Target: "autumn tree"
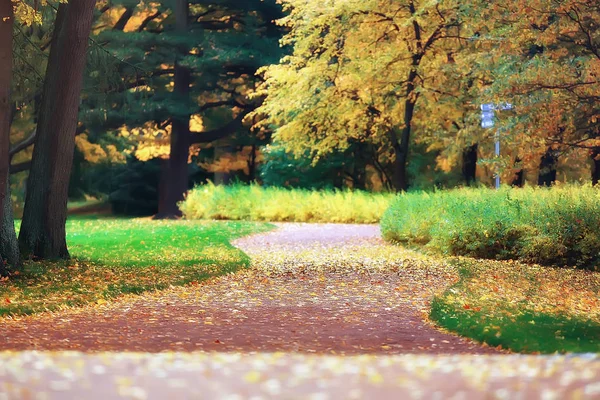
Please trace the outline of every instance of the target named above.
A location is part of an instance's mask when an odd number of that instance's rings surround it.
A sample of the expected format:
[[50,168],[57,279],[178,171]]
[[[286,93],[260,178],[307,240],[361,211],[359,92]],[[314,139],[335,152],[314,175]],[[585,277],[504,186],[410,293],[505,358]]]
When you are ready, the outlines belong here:
[[408,189],[407,168],[410,146],[414,133],[443,129],[465,110],[454,97],[449,95],[455,61],[460,55],[461,16],[458,2],[450,1],[431,2],[423,1],[335,0],[324,4],[297,0],[285,0],[285,4],[290,14],[280,22],[291,30],[283,41],[283,45],[293,46],[293,54],[263,71],[266,82],[262,88],[267,100],[257,113],[265,117],[262,124],[277,127],[275,138],[299,155],[308,150],[316,159],[334,149],[346,148],[350,141],[368,142],[388,152],[394,163],[392,181],[396,190]]
[[96,0],[80,0],[59,5],[56,19],[54,36],[56,40],[51,49],[46,74],[31,169],[29,175],[27,193],[23,219],[19,235],[19,242],[21,249],[25,254],[42,258],[65,258],[69,256],[66,241],[65,227],[67,208],[68,187],[72,164],[83,75],[86,63],[88,43]]
[[473,2],[469,17],[477,24],[480,31],[476,68],[487,72],[490,85],[481,92],[489,101],[514,103],[517,116],[505,121],[503,139],[509,147],[519,149],[516,159],[528,169],[539,170],[538,184],[547,185],[554,181],[560,160],[565,164],[578,165],[582,169],[591,155],[593,167],[592,181],[600,177],[598,158],[600,146],[600,30],[600,4],[594,0],[534,0],[525,2],[503,2],[499,1]]

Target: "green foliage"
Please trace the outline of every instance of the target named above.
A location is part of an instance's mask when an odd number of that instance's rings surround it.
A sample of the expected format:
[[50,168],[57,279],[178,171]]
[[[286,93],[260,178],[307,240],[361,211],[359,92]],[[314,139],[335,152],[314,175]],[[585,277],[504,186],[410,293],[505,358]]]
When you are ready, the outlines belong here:
[[[146,146],[144,157],[149,158],[162,156],[169,142],[169,122],[174,119],[188,119],[192,115],[202,118],[210,118],[210,111],[216,109],[238,115],[241,107],[248,107],[246,96],[256,80],[254,73],[260,67],[279,59],[281,52],[278,42],[282,32],[270,21],[282,17],[281,7],[274,0],[248,1],[227,0],[216,2],[190,2],[187,32],[183,33],[177,30],[173,2],[152,2],[117,0],[111,3],[111,10],[99,17],[95,42],[103,43],[103,49],[111,55],[113,65],[108,68],[99,62],[90,69],[88,86],[101,89],[83,99],[80,117],[89,130],[103,132],[108,130],[134,137]],[[174,76],[175,64],[187,68],[190,74],[189,96],[174,92]],[[131,16],[125,19],[126,27],[116,27],[116,16],[128,16],[127,9]],[[107,82],[107,71],[112,68],[115,82]],[[198,133],[199,126],[191,126],[193,132]]]
[[221,219],[267,221],[306,222],[359,223],[377,223],[393,199],[393,195],[386,193],[376,194],[360,191],[312,191],[297,189],[293,190],[278,188],[262,188],[256,185],[246,186],[241,185],[225,186],[216,186],[212,184],[198,186],[189,193],[185,201],[179,205],[186,219]]
[[160,164],[159,160],[153,160],[146,162],[141,162],[130,156],[125,167],[119,169],[113,177],[111,184],[111,190],[109,198],[113,212],[118,215],[141,216],[146,216],[156,214],[158,207],[158,191],[160,172]]
[[448,254],[493,259],[514,259],[546,265],[568,265],[596,269],[600,261],[600,239],[596,230],[600,224],[600,191],[590,186],[565,186],[550,188],[503,189],[497,192],[487,189],[465,189],[431,193],[419,192],[399,195],[385,215],[382,221],[382,233],[387,240],[411,244],[424,244],[428,248]]
[[303,157],[296,157],[288,152],[282,146],[268,146],[263,153],[264,155],[264,160],[260,168],[260,177],[264,185],[269,186],[298,188],[315,190],[339,188],[344,185],[344,168],[347,161],[343,153],[335,153],[322,158],[315,163],[311,159],[308,153]]
[[230,240],[252,233],[269,230],[269,225],[234,222],[155,221],[139,219],[76,219],[67,221],[67,239],[73,260],[57,262],[27,262],[22,273],[0,283],[0,315],[28,314],[46,310],[55,310],[65,306],[77,306],[89,303],[103,304],[107,299],[126,294],[138,294],[145,291],[196,283],[213,276],[229,273],[249,265],[249,259],[242,251],[230,245]]

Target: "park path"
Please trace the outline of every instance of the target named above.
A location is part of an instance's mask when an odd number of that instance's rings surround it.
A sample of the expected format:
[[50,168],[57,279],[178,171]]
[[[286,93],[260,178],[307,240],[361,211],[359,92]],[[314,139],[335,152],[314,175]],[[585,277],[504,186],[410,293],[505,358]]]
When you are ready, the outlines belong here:
[[[497,350],[439,332],[423,320],[429,298],[455,280],[455,272],[441,260],[431,259],[382,242],[376,226],[282,224],[275,232],[240,239],[235,243],[253,257],[253,266],[249,270],[211,280],[201,284],[117,300],[113,303],[10,320],[0,320],[0,351],[0,367],[0,399],[166,399],[401,399],[537,399],[600,399],[600,357],[593,355],[567,356],[533,356],[497,354]],[[71,350],[46,352],[40,350]]]
[[251,256],[253,262],[250,270],[213,279],[199,285],[176,288],[112,302],[104,306],[93,306],[6,321],[0,326],[0,350],[51,350],[160,352],[164,351],[291,352],[326,354],[491,353],[495,350],[437,330],[424,321],[430,297],[456,279],[453,269],[443,263],[382,242],[377,225],[281,224],[276,231],[240,239],[234,243]]

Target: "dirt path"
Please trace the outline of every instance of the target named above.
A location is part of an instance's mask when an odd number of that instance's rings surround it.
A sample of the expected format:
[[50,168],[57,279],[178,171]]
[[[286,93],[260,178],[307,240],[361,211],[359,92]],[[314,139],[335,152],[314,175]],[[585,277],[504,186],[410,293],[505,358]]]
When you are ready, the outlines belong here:
[[277,351],[326,354],[471,353],[492,353],[496,351],[438,331],[422,321],[428,301],[434,293],[455,279],[454,272],[443,264],[386,244],[380,239],[378,226],[282,224],[277,231],[238,240],[235,244],[249,254],[254,261],[251,270],[215,279],[199,285],[169,290],[117,301],[106,306],[87,307],[4,322],[0,327],[0,350],[142,351],[147,352],[180,351],[272,352]]
[[[76,352],[0,352],[0,399],[203,399],[445,399],[600,399],[600,360],[597,355],[563,356],[479,355],[496,351],[437,331],[422,320],[431,296],[457,278],[453,270],[438,260],[429,259],[381,242],[377,227],[285,224],[277,232],[241,239],[235,242],[255,259],[252,269],[198,285],[127,298],[102,307],[96,306],[0,322],[0,350],[80,350]],[[102,351],[140,351],[110,353]]]

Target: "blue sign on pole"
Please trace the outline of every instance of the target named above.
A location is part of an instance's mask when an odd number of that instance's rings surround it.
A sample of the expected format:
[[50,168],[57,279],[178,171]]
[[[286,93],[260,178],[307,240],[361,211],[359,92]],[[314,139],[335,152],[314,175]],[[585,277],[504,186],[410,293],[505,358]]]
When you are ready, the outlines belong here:
[[[513,110],[513,105],[509,103],[503,103],[498,105],[491,103],[487,103],[485,104],[481,104],[481,124],[482,128],[493,128],[495,125],[495,110]],[[498,157],[500,156],[500,141],[499,132],[496,132],[495,137],[495,156]],[[500,177],[497,171],[495,178],[495,186],[498,190],[500,186]]]
[[494,109],[495,109],[493,104],[482,104],[481,107],[481,120],[482,118],[481,124],[482,128],[490,128],[494,127],[495,123],[494,122],[495,114]]

